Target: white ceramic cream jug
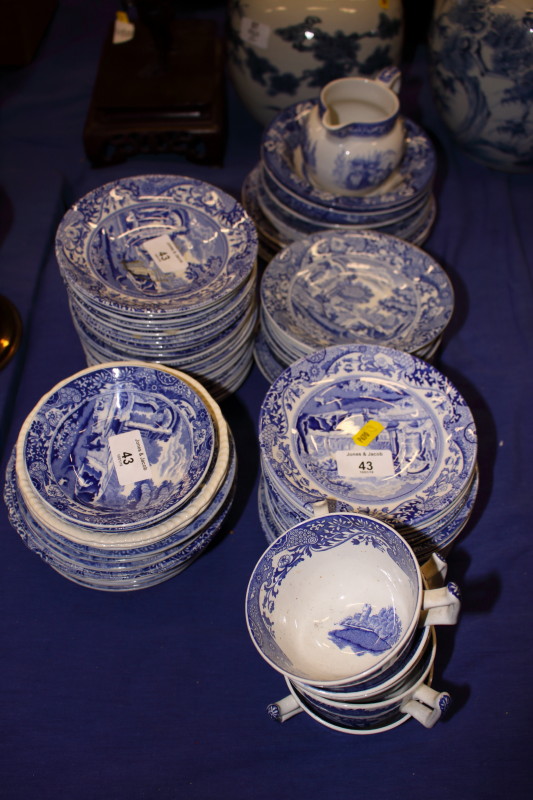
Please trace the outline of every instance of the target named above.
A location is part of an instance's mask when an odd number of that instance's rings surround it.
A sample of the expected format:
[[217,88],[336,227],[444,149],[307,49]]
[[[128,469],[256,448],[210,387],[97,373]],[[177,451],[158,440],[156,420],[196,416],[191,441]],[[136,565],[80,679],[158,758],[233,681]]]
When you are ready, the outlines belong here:
[[405,136],[398,95],[401,77],[400,72],[396,67],[389,67],[378,74],[374,79],[355,77],[342,78],[331,82],[322,89],[318,103],[310,110],[305,124],[302,145],[303,170],[306,178],[318,189],[337,195],[365,194],[379,187],[394,171],[403,157]]

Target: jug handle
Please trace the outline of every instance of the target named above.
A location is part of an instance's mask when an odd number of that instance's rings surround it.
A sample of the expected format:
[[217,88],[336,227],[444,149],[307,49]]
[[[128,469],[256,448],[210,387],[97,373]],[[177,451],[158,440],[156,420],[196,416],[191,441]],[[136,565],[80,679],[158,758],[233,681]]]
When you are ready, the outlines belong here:
[[380,71],[375,77],[376,80],[382,83],[397,94],[399,94],[401,83],[401,71],[395,66],[391,65]]

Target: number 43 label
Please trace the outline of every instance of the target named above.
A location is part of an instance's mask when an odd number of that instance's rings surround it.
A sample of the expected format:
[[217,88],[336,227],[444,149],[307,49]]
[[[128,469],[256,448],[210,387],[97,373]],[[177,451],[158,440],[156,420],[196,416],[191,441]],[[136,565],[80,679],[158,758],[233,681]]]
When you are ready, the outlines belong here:
[[163,233],[163,235],[147,240],[142,245],[152,258],[156,264],[163,272],[175,274],[180,277],[185,277],[187,268],[187,261],[169,235]]
[[338,471],[342,477],[352,477],[359,476],[363,478],[368,477],[390,477],[394,475],[394,466],[391,450],[383,450],[361,449],[356,450],[344,451],[337,452],[336,456]]
[[110,437],[108,441],[119,483],[123,486],[143,480],[152,478],[152,471],[145,450],[140,430],[131,430]]

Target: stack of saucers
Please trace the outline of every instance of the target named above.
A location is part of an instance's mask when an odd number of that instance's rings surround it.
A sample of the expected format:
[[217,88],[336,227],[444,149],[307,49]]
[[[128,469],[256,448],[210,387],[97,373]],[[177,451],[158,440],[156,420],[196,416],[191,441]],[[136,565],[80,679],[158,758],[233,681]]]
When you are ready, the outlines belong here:
[[443,332],[451,318],[454,306],[453,288],[447,274],[431,256],[419,248],[398,238],[374,231],[341,232],[327,231],[298,241],[279,252],[268,264],[261,278],[261,328],[256,340],[254,355],[261,372],[272,383],[286,366],[318,349],[342,343],[367,343],[383,345],[407,352],[430,361],[439,346]]
[[455,625],[460,611],[459,590],[455,583],[444,584],[446,566],[442,559],[432,559],[427,569],[420,567],[411,548],[390,525],[362,514],[334,513],[304,521],[285,532],[268,547],[254,568],[247,588],[246,619],[252,642],[267,663],[285,677],[291,694],[267,708],[272,717],[282,722],[302,710],[321,723],[344,733],[369,734],[390,730],[413,717],[429,729],[448,707],[450,696],[431,687],[436,645],[435,625]]
[[263,135],[259,162],[246,178],[242,188],[242,202],[255,223],[259,234],[260,253],[266,261],[282,247],[305,236],[328,229],[342,230],[373,229],[421,245],[429,235],[436,215],[436,204],[433,187],[436,170],[436,155],[430,139],[416,123],[408,118],[404,120],[406,136],[404,157],[395,172],[376,189],[365,195],[340,195],[328,193],[317,188],[306,178],[302,165],[302,145],[307,117],[318,100],[310,100],[287,107],[270,123]]
[[56,253],[61,275],[66,285],[72,317],[89,365],[124,359],[137,359],[174,367],[196,376],[218,400],[236,390],[246,377],[253,361],[253,341],[256,329],[257,236],[253,222],[239,203],[215,186],[186,177],[170,175],[147,175],[122,179],[103,185],[83,197],[70,208],[59,225],[56,240]]
[[408,353],[374,345],[336,345],[310,354],[287,367],[269,388],[261,407],[259,425],[261,472],[258,509],[265,534],[269,542],[297,523],[328,510],[359,511],[388,522],[407,540],[422,564],[433,552],[446,552],[469,520],[478,488],[476,427],[467,403],[448,379],[430,364]]
[[200,383],[181,372],[160,366],[134,361],[112,363],[88,368],[64,380],[41,398],[22,426],[6,471],[5,498],[11,522],[27,546],[64,577],[90,588],[111,591],[129,591],[154,585],[175,576],[189,565],[204,551],[220,530],[232,503],[236,477],[236,455],[230,431],[216,402]]

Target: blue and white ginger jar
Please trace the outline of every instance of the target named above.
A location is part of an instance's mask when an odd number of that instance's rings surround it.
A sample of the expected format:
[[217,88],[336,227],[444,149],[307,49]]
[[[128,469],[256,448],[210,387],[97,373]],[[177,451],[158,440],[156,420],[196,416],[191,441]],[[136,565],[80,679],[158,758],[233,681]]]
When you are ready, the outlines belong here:
[[472,158],[494,168],[516,172],[533,171],[533,5],[525,0],[436,0],[429,38],[432,88],[440,115],[456,141]]
[[294,103],[317,97],[322,87],[338,78],[352,76],[373,77],[386,66],[399,66],[402,54],[404,13],[402,0],[328,0],[319,4],[301,0],[290,0],[277,4],[262,0],[230,0],[228,7],[228,37],[227,48],[229,73],[239,96],[252,115],[264,126],[281,110]]

